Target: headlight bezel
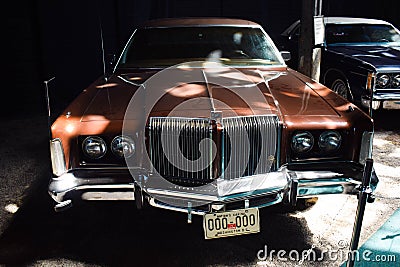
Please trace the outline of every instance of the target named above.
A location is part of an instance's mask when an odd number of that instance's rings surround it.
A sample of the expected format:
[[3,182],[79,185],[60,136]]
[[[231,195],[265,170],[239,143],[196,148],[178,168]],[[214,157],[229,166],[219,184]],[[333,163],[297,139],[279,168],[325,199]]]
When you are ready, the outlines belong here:
[[[339,150],[341,146],[342,142],[342,138],[341,134],[338,131],[334,130],[328,130],[323,132],[319,135],[318,142],[318,146],[320,149],[323,154],[333,153]],[[338,144],[333,147],[327,147],[332,143],[323,139],[329,138],[329,135],[337,138],[338,140],[336,141],[337,143]]]
[[395,74],[392,80],[392,84],[394,88],[400,88],[400,74]]
[[[119,158],[123,159],[123,158],[127,159],[133,157],[136,151],[136,144],[134,140],[134,139],[129,136],[125,135],[116,135],[112,140],[110,144],[110,147],[113,154],[114,155]],[[126,155],[126,153],[122,152],[124,154],[120,154],[120,152],[113,146],[116,145],[120,145],[116,143],[119,142],[128,142],[129,145],[132,150],[133,151],[129,153],[131,154]]]
[[[108,148],[105,140],[99,136],[87,136],[82,142],[81,148],[85,156],[91,159],[95,160],[103,158],[107,153]],[[102,148],[103,148],[103,152],[102,150],[99,155],[95,156],[89,152],[87,148],[86,149],[87,144],[86,144],[89,140],[100,143]]]
[[[291,147],[292,151],[296,154],[305,154],[309,152],[313,149],[315,143],[314,140],[314,136],[308,131],[302,131],[294,134],[291,139]],[[304,146],[304,149],[300,150],[295,148],[294,146],[297,145],[301,144],[300,143],[304,143],[305,140],[303,140],[303,142],[300,141],[300,138],[307,138],[310,140],[307,142],[310,142],[309,147]],[[295,140],[295,139],[297,139],[296,143]]]
[[[305,130],[296,130],[291,132],[289,141],[288,146],[290,152],[289,157],[290,157],[289,162],[306,162],[316,160],[331,160],[335,159],[346,158],[346,154],[343,154],[347,145],[349,134],[347,130],[341,129],[309,129]],[[310,133],[313,136],[314,142],[312,149],[307,150],[307,152],[300,153],[295,150],[292,143],[293,138],[297,135],[306,132]],[[341,138],[339,146],[335,149],[330,150],[326,151],[320,147],[320,136],[325,134],[325,132],[329,132],[331,131],[336,132]]]
[[376,79],[376,83],[379,88],[387,88],[391,84],[391,80],[390,75],[386,73],[381,73],[383,74],[379,74]]
[[[400,72],[382,72],[376,74],[375,83],[375,89],[396,89],[400,88]],[[383,83],[383,78],[385,78],[386,82]]]

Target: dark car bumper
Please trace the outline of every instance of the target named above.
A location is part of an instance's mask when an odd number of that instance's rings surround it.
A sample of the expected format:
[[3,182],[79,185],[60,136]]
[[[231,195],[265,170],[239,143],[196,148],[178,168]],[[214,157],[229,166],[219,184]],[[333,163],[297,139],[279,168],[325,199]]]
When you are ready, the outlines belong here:
[[[400,109],[400,93],[385,93],[376,92],[373,96],[373,106],[375,109],[381,107],[384,109]],[[364,96],[361,98],[361,102],[363,106],[368,108],[370,104],[370,96]]]

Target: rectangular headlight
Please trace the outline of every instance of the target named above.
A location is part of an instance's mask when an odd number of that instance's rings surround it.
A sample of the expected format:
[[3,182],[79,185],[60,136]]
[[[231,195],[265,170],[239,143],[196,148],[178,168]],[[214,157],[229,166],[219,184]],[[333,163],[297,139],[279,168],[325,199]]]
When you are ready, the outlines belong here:
[[59,176],[66,172],[66,168],[65,159],[63,148],[61,142],[61,140],[57,138],[50,141],[50,150],[52,166],[53,173],[57,176]]
[[372,158],[372,154],[373,136],[374,132],[364,132],[362,138],[361,142],[361,146],[359,158],[359,162],[364,165],[367,158]]

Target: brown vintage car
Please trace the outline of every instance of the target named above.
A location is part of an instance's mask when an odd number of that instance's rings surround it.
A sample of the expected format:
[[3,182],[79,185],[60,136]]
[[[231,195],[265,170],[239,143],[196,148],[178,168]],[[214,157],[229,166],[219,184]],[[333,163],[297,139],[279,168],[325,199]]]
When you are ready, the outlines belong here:
[[[364,161],[371,156],[373,121],[367,114],[326,87],[287,67],[284,60],[289,54],[279,51],[260,25],[246,20],[218,18],[154,19],[135,30],[109,74],[101,77],[81,93],[52,124],[51,156],[53,175],[48,188],[49,195],[57,202],[55,209],[59,211],[83,200],[135,200],[137,208],[154,207],[187,213],[189,223],[193,214],[204,216],[205,239],[259,232],[259,209],[281,203],[295,206],[298,201],[323,194],[357,194],[362,178]],[[372,187],[377,186],[378,178],[373,174]]]

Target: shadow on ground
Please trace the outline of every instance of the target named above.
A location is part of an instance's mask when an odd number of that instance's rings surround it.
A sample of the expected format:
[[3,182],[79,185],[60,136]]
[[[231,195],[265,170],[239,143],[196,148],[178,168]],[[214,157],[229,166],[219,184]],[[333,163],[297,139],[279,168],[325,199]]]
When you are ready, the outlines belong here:
[[271,210],[264,210],[261,228],[262,233],[258,234],[213,240],[204,240],[202,228],[202,222],[200,217],[195,217],[193,224],[187,224],[185,214],[177,214],[166,211],[153,209],[141,211],[135,210],[133,202],[128,202],[116,204],[108,202],[84,204],[61,213],[55,213],[52,209],[52,203],[45,192],[47,183],[41,181],[31,187],[31,193],[15,215],[8,227],[0,238],[0,262],[9,265],[27,265],[41,260],[62,259],[68,259],[80,263],[113,266],[201,266],[217,264],[224,264],[233,266],[254,264],[257,258],[257,252],[267,245],[269,250],[307,250],[310,246],[310,234],[304,220],[275,212]]
[[[77,263],[112,266],[202,266],[223,264],[228,266],[251,265],[257,261],[257,252],[267,246],[269,250],[302,251],[310,248],[312,235],[305,220],[283,212],[278,212],[276,208],[262,209],[261,233],[257,234],[213,240],[204,240],[201,217],[195,217],[193,224],[187,224],[185,214],[152,209],[141,211],[136,210],[133,202],[115,203],[108,202],[83,204],[61,213],[54,213],[53,203],[46,191],[49,174],[42,168],[36,172],[41,172],[29,188],[21,206],[0,237],[0,263],[8,265],[29,265],[40,261],[66,259]],[[392,130],[396,131],[400,129],[399,120],[400,112],[376,112],[375,121],[377,130]],[[38,161],[48,162],[48,153],[38,153],[44,157]]]
[[400,115],[400,110],[380,110],[374,112],[373,115],[374,120],[375,130],[380,131],[384,130],[389,131],[393,131],[400,132],[400,119],[399,121]]
[[53,202],[47,194],[47,174],[43,173],[42,178],[34,182],[30,187],[22,205],[0,237],[0,263],[8,265],[29,265],[40,261],[65,259],[78,263],[112,266],[202,266],[220,264],[233,266],[254,264],[257,259],[257,252],[267,246],[269,251],[273,249],[277,251],[281,249],[288,251],[294,249],[299,251],[306,250],[310,247],[311,234],[304,219],[296,218],[272,208],[261,210],[262,219],[261,234],[257,234],[213,240],[204,240],[201,217],[195,217],[192,224],[186,224],[187,218],[185,214],[175,213],[157,209],[151,209],[139,211],[134,207],[134,203],[129,201],[120,203],[105,202],[97,203],[83,203],[61,213],[54,213],[53,208]]

